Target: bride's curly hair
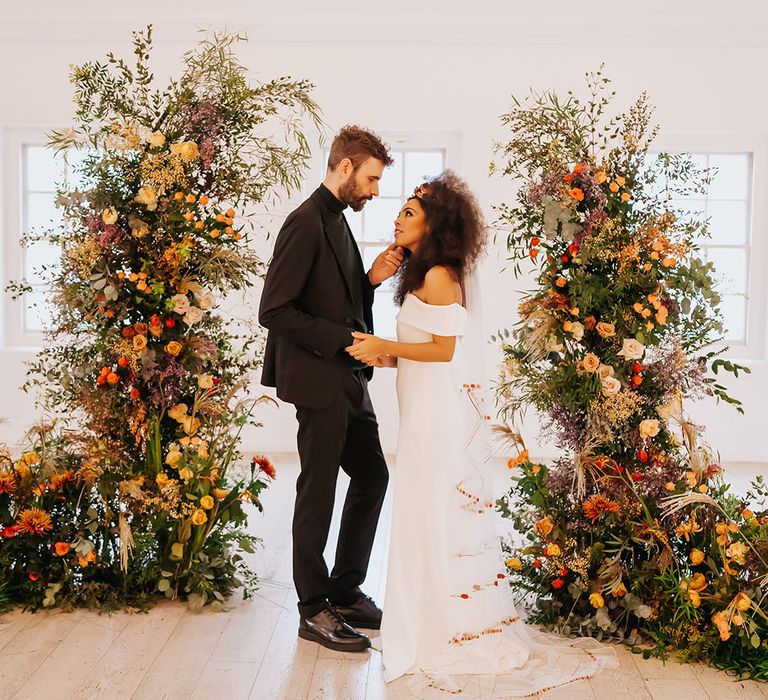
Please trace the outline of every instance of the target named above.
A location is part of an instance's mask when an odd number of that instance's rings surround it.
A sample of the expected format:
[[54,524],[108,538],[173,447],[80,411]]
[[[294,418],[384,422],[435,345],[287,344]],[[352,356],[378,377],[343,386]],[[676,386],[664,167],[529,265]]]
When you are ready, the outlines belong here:
[[453,270],[462,286],[466,276],[472,269],[486,242],[486,227],[478,201],[464,180],[451,170],[445,170],[440,175],[428,180],[416,188],[410,199],[418,199],[426,218],[427,234],[422,240],[415,253],[410,254],[405,250],[406,256],[396,275],[395,302],[401,306],[406,295],[420,288],[429,269],[437,265],[445,266]]

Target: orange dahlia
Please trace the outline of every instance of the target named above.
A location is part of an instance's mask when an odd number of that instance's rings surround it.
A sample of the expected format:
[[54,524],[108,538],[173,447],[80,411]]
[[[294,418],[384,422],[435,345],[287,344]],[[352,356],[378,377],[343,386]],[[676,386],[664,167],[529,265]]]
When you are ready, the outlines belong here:
[[75,474],[71,469],[65,470],[67,471],[52,474],[50,478],[50,486],[52,490],[56,490],[67,484],[75,481]]
[[50,515],[45,511],[39,508],[32,507],[24,510],[19,514],[15,526],[18,533],[37,535],[41,535],[51,530],[53,527]]
[[9,472],[4,471],[0,471],[0,494],[5,493],[12,493],[16,490],[17,486],[15,478],[13,474]]
[[258,466],[259,470],[263,471],[271,479],[276,479],[276,471],[274,466],[268,458],[262,455],[253,457],[252,462],[253,464]]
[[582,507],[586,517],[594,523],[598,521],[603,514],[620,514],[620,507],[618,503],[608,498],[602,494],[597,494],[589,498],[583,503]]

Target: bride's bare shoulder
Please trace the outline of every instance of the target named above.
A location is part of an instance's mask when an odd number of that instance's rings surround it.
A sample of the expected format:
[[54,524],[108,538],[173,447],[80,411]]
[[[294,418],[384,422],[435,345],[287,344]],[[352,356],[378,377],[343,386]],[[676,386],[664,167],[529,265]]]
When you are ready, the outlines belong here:
[[427,303],[441,305],[462,302],[462,295],[461,286],[455,272],[449,267],[440,265],[436,265],[429,269],[425,275],[424,284],[420,295]]

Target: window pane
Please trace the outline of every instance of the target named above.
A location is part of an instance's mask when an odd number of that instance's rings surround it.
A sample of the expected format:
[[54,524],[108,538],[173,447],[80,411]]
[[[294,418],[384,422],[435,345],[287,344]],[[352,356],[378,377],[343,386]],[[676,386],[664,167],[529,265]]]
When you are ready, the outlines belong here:
[[739,248],[707,248],[707,259],[712,261],[715,266],[715,273],[716,287],[722,296],[730,294],[745,294],[747,290],[747,255],[746,250]]
[[699,199],[674,199],[670,201],[670,206],[674,209],[686,212],[700,214],[706,214],[706,201]]
[[710,155],[709,166],[718,170],[713,176],[713,181],[710,187],[709,195],[710,199],[748,199],[749,158],[748,154],[719,154],[721,155]]
[[44,290],[36,290],[36,291],[24,293],[24,332],[39,332],[51,327],[51,310],[48,303],[50,297],[50,293]]
[[24,233],[42,233],[61,224],[62,220],[62,215],[61,210],[55,207],[55,196],[51,193],[31,193],[27,195],[27,205],[25,214],[24,229]]
[[392,242],[394,234],[394,222],[397,217],[402,206],[401,199],[387,199],[377,198],[366,204],[362,240],[371,241],[384,240]]
[[746,325],[747,301],[745,297],[741,295],[727,295],[722,298],[721,305],[721,309],[724,318],[725,334],[727,340],[734,342],[744,342],[746,339]]
[[426,179],[437,175],[444,169],[442,152],[408,152],[405,157],[405,179],[404,192],[406,196],[410,196],[415,188]]
[[393,165],[385,169],[380,184],[380,196],[385,197],[402,197],[402,191],[403,156],[402,152],[395,152],[391,154],[394,161]]
[[27,190],[40,191],[55,191],[56,183],[62,181],[62,169],[60,160],[54,160],[54,152],[43,146],[28,145],[24,147],[25,159],[25,184]]
[[[24,250],[24,278],[31,284],[42,282],[42,274],[41,265],[48,269],[57,267],[59,262],[60,252],[60,247],[46,241],[36,241],[27,246]],[[50,275],[46,274],[43,276],[47,279]]]
[[373,309],[374,317],[374,331],[377,336],[387,338],[396,338],[396,323],[395,318],[399,309],[394,305],[392,292],[378,292],[375,296]]
[[710,201],[708,211],[710,218],[710,227],[711,241],[716,244],[730,244],[737,245],[746,243],[748,239],[747,208],[746,202],[732,201]]

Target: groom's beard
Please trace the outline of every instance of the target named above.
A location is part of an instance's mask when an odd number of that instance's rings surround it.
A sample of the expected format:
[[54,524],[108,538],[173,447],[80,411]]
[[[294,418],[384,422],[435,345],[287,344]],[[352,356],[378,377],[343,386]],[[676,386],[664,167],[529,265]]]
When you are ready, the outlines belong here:
[[354,212],[358,212],[362,210],[366,202],[372,199],[372,196],[366,196],[357,188],[357,184],[353,173],[349,181],[341,185],[339,189],[339,199],[350,207]]

